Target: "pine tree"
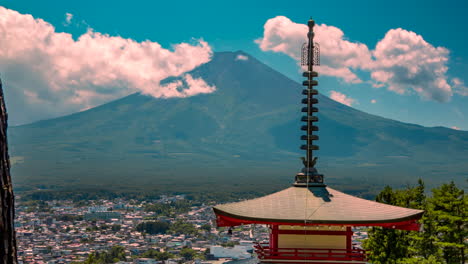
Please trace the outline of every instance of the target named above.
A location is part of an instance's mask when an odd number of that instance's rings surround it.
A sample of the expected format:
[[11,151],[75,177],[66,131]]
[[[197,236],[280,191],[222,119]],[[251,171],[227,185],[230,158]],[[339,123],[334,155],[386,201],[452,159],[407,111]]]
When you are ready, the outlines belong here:
[[389,204],[424,210],[424,214],[420,221],[423,228],[422,232],[394,230],[374,227],[369,232],[369,237],[364,243],[364,247],[372,252],[369,258],[372,263],[418,263],[422,264],[443,263],[453,264],[466,262],[465,249],[467,245],[465,241],[468,235],[467,218],[468,199],[463,190],[457,188],[453,182],[433,189],[431,198],[427,198],[424,193],[424,182],[420,179],[417,186],[412,188],[408,187],[404,190],[394,190],[388,186],[376,197],[377,201]]
[[[368,232],[369,237],[364,243],[364,247],[370,250],[370,260],[374,263],[403,263],[413,261],[421,258],[421,248],[425,247],[429,247],[423,236],[420,232],[413,231],[397,230],[378,227],[374,227]],[[387,185],[382,192],[377,195],[376,201],[383,203],[410,208],[425,210],[427,205],[424,182],[419,179],[417,187],[408,187],[403,190],[394,190]]]
[[431,200],[433,207],[433,213],[436,224],[434,232],[437,234],[438,238],[437,245],[442,248],[443,257],[447,263],[465,263],[465,249],[467,245],[465,241],[468,235],[467,225],[467,215],[468,199],[463,190],[457,188],[453,181],[449,184],[444,184],[438,188],[433,189],[433,196]]
[[442,263],[441,251],[437,244],[438,239],[435,232],[436,224],[433,211],[432,206],[425,194],[425,186],[423,181],[420,178],[416,187],[409,189],[411,200],[408,207],[424,210],[425,212],[420,221],[419,221],[422,226],[421,232],[408,232],[409,246],[409,257],[401,260],[401,263]]
[[[370,254],[369,258],[372,263],[379,264],[390,264],[397,263],[398,259],[408,258],[409,250],[408,251],[409,241],[406,236],[406,231],[377,227],[373,227],[368,233],[369,237],[364,243],[364,248],[370,250]],[[376,197],[376,201],[388,204],[395,205],[401,204],[405,202],[404,193],[397,191],[393,191],[392,187],[386,186],[382,192]]]

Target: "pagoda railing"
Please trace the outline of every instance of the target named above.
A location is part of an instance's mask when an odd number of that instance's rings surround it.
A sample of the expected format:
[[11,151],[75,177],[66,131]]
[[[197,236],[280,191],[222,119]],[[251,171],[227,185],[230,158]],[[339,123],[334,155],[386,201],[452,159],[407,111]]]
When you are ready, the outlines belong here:
[[320,260],[327,261],[329,260],[334,261],[345,261],[341,263],[348,263],[359,262],[364,263],[366,260],[366,250],[354,248],[350,250],[344,249],[334,249],[312,248],[271,248],[266,244],[257,243],[254,247],[260,261],[265,260],[276,260],[274,261],[286,260],[299,262],[320,261]]

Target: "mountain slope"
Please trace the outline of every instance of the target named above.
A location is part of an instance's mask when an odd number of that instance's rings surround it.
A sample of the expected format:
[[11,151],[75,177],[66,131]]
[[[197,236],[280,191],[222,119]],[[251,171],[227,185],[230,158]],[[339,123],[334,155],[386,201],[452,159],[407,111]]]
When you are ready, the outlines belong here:
[[[136,188],[143,185],[163,189],[187,190],[194,186],[209,186],[215,184],[223,188],[232,188],[236,183],[246,189],[253,179],[273,187],[291,182],[294,174],[300,167],[299,139],[301,86],[243,52],[224,52],[215,54],[212,61],[190,72],[195,77],[201,77],[208,83],[217,87],[216,92],[185,98],[157,99],[137,93],[86,111],[63,117],[10,128],[9,134],[17,185],[45,185],[52,189],[75,184],[91,186],[111,184],[120,188]],[[320,155],[319,167],[330,182],[375,182],[392,184],[409,182],[408,177],[423,177],[431,182],[449,179],[462,180],[468,176],[468,133],[444,128],[428,128],[387,119],[364,113],[336,102],[324,96],[319,96]],[[248,56],[249,60],[235,60],[239,54]],[[254,183],[249,188],[258,188]]]

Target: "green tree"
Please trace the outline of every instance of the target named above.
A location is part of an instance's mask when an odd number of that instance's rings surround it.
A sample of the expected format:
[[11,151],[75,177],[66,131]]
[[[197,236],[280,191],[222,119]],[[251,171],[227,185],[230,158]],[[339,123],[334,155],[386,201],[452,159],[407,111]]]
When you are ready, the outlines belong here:
[[136,228],[136,230],[140,232],[144,232],[150,234],[165,234],[169,229],[171,226],[170,224],[166,222],[156,221],[146,221],[148,222],[143,222],[138,224]]
[[[370,254],[369,258],[372,263],[380,264],[381,263],[396,263],[396,260],[407,257],[408,253],[408,241],[404,237],[401,230],[388,229],[379,227],[372,227],[368,234],[368,238],[363,245],[366,249],[370,250]],[[394,191],[390,186],[386,186],[383,191],[378,194],[376,201],[388,204],[396,205],[399,201],[398,193]]]
[[441,261],[438,257],[434,256],[429,256],[428,258],[420,257],[405,258],[397,260],[396,263],[399,264],[440,264],[441,262]]
[[[419,255],[420,240],[418,232],[412,231],[397,230],[393,229],[377,227],[372,227],[368,233],[369,237],[363,244],[365,248],[370,250],[370,254],[369,259],[374,263],[396,263],[401,260],[410,258],[415,255]],[[426,197],[424,193],[424,184],[422,180],[419,180],[416,187],[408,187],[403,190],[393,190],[391,187],[387,186],[377,195],[376,200],[378,202],[399,206],[417,209],[424,209],[426,205]]]
[[229,241],[225,243],[221,243],[221,246],[224,247],[234,247],[235,245],[239,245],[239,242],[237,241]]
[[199,228],[208,232],[212,231],[211,230],[211,225],[209,224],[204,224]]
[[107,251],[99,252],[95,252],[89,255],[87,259],[84,262],[84,264],[103,264],[114,263],[119,261],[123,261],[126,259],[125,248],[121,246],[113,246],[112,248]]
[[184,258],[186,260],[193,260],[196,256],[197,258],[197,251],[194,250],[190,248],[182,248],[180,252],[180,256]]
[[468,199],[463,190],[457,188],[453,181],[449,184],[444,184],[438,188],[433,189],[433,196],[431,200],[435,221],[437,224],[434,231],[438,234],[439,240],[435,243],[442,248],[443,257],[447,263],[465,263],[465,249],[467,245],[465,241],[468,236],[468,232],[466,224],[468,219],[467,218]]
[[169,259],[174,257],[174,255],[168,252],[162,252],[152,249],[150,249],[141,255],[141,257],[146,258],[151,258],[162,261]]
[[370,259],[371,263],[422,263],[426,264],[439,263],[466,263],[465,251],[466,245],[465,240],[468,235],[468,231],[466,226],[468,202],[463,190],[457,188],[453,182],[441,186],[432,190],[432,197],[428,198],[424,194],[424,182],[420,179],[417,186],[412,188],[408,187],[404,190],[394,190],[388,186],[377,196],[376,200],[383,203],[424,210],[424,214],[420,221],[423,228],[421,232],[394,230],[374,227],[369,232],[369,237],[363,244],[365,248],[371,250]]
[[111,226],[111,230],[115,232],[120,231],[121,227],[122,226],[118,224],[114,224]]
[[198,233],[198,231],[193,224],[186,222],[182,220],[177,220],[177,221],[171,224],[169,231],[173,234],[180,235],[178,234],[194,235]]
[[108,251],[109,259],[113,260],[111,261],[113,262],[117,262],[121,260],[125,260],[126,259],[125,248],[121,246],[114,246]]
[[421,200],[421,206],[415,208],[424,210],[425,212],[420,221],[422,228],[422,232],[411,232],[409,235],[411,241],[410,253],[417,261],[420,256],[428,261],[434,261],[437,263],[441,263],[442,261],[440,248],[437,245],[438,238],[437,234],[435,230],[437,223],[434,216],[433,206],[432,205],[428,198],[424,194],[424,185],[423,181],[419,178],[418,185],[415,189],[420,195],[420,196],[424,195],[424,196]]

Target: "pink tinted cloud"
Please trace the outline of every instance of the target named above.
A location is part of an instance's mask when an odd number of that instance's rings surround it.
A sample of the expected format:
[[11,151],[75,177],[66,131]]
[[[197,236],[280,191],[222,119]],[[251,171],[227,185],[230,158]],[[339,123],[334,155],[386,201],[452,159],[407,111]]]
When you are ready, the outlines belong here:
[[[315,26],[315,31],[316,35],[315,39],[320,45],[322,67],[317,70],[322,74],[341,78],[347,82],[354,83],[362,82],[350,69],[358,67],[359,65],[366,64],[371,60],[369,51],[366,45],[359,43],[354,43],[345,39],[344,34],[341,30],[335,27],[323,24]],[[282,52],[299,61],[301,54],[301,45],[306,42],[306,33],[308,29],[306,25],[292,22],[289,18],[282,16],[278,16],[267,21],[264,26],[264,33],[263,37],[256,40],[255,41],[263,51],[267,51]]]
[[[419,94],[422,98],[435,100],[441,102],[447,102],[453,94],[453,85],[449,84],[447,76],[449,51],[442,47],[436,47],[425,41],[419,34],[399,28],[388,30],[383,39],[378,42],[374,50],[370,50],[365,44],[351,41],[346,38],[343,31],[336,27],[323,24],[317,24],[314,29],[316,34],[315,40],[320,44],[321,56],[321,65],[317,70],[324,75],[334,76],[340,78],[348,83],[358,83],[363,81],[356,75],[356,70],[366,71],[370,73],[372,85],[377,88],[386,86],[388,90],[401,94],[406,94],[412,92]],[[299,61],[300,57],[300,46],[306,41],[307,25],[295,23],[283,16],[278,16],[265,21],[263,37],[255,41],[263,51],[281,52]],[[461,88],[455,91],[463,95],[468,95],[465,89]]]
[[333,91],[330,91],[330,98],[338,102],[348,106],[352,106],[356,101],[355,99],[349,97],[342,93],[335,91],[331,90]]
[[415,91],[424,98],[431,99],[442,102],[447,102],[453,94],[452,87],[448,84],[446,73],[448,69],[447,65],[449,52],[448,50],[442,47],[435,47],[425,41],[422,37],[413,32],[399,28],[389,30],[383,39],[377,43],[376,47],[373,51],[374,61],[371,67],[373,71],[371,76],[375,82],[386,84],[389,90],[402,94],[406,93],[410,90]]
[[377,102],[377,100],[376,99],[372,99],[370,102],[373,104],[376,104]]
[[454,92],[463,96],[468,96],[468,88],[461,79],[457,78],[453,78],[452,80],[452,84],[454,88]]
[[[0,7],[0,70],[17,100],[19,105],[23,104],[33,112],[42,112],[42,118],[64,114],[98,105],[113,99],[119,98],[134,92],[139,92],[156,97],[184,97],[214,91],[215,87],[205,84],[203,80],[185,76],[186,81],[194,86],[182,94],[159,83],[163,79],[173,76],[180,76],[198,66],[211,60],[212,50],[208,43],[202,40],[195,40],[191,43],[174,44],[171,49],[164,48],[158,43],[147,40],[142,42],[96,32],[90,29],[76,40],[70,34],[56,32],[54,26],[41,19],[36,19],[30,15],[21,14],[15,11]],[[35,117],[30,117],[22,122],[30,121]],[[66,18],[71,21],[71,15]]]
[[[208,85],[202,78],[194,78],[189,74],[185,74],[182,76],[182,80],[176,80],[172,82],[168,83],[163,86],[165,91],[169,91],[170,97],[187,97],[192,96],[198,94],[202,94],[211,93],[215,91],[217,87]],[[157,97],[167,97],[163,94],[158,94]]]

